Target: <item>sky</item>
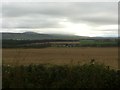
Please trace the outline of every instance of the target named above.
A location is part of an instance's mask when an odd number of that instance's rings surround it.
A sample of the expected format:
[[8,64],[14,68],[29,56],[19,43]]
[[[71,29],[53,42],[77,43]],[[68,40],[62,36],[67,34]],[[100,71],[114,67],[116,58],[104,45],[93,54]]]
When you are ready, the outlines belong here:
[[20,32],[20,33],[28,31],[39,32],[37,33],[54,34],[66,34],[83,36],[87,36],[94,37],[94,36],[111,37],[118,36],[118,3],[116,2],[4,2],[2,5],[2,11],[0,14],[2,13],[2,32],[12,32],[16,33]]

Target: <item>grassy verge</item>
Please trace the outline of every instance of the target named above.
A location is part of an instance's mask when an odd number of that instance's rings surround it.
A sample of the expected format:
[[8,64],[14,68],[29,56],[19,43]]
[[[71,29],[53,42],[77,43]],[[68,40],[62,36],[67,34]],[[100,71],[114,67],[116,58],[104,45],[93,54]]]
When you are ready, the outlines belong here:
[[54,65],[38,65],[20,66],[16,67],[10,66],[3,66],[3,88],[115,88],[119,87],[120,83],[120,72],[118,71],[106,68],[104,65],[95,64],[95,65],[86,64],[81,66],[80,65],[70,66],[66,65],[62,66]]

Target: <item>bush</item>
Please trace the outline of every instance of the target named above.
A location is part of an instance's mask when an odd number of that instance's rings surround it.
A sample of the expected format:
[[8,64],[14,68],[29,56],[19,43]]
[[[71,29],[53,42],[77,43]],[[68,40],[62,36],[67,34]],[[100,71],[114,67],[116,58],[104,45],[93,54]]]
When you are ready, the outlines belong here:
[[3,88],[118,88],[120,84],[120,72],[114,70],[108,69],[103,65],[96,64],[94,65],[86,64],[81,66],[79,65],[71,66],[63,65],[65,66],[51,65],[38,65],[20,66],[15,67],[11,66],[3,66]]

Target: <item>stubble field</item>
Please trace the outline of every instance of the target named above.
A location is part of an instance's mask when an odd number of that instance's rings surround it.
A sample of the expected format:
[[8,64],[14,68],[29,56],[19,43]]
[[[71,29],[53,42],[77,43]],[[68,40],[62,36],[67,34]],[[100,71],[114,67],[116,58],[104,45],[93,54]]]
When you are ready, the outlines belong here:
[[102,64],[108,65],[112,68],[118,68],[118,48],[116,47],[106,47],[102,48],[92,47],[82,47],[80,48],[51,48],[35,49],[4,49],[2,51],[2,63],[6,65],[21,65],[38,64],[55,64],[59,65],[70,64],[83,64],[88,63],[92,60],[90,59],[95,59],[95,62],[100,63],[104,63]]

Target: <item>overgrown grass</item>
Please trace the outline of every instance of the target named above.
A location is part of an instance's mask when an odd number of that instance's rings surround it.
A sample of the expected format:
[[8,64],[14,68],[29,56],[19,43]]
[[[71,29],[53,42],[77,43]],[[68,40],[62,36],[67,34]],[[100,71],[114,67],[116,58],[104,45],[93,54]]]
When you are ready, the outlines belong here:
[[104,65],[94,64],[96,65],[87,64],[80,66],[81,65],[70,66],[66,65],[62,66],[54,65],[38,65],[20,66],[16,67],[10,66],[3,66],[3,88],[118,88],[120,84],[120,72],[118,71],[106,68]]

